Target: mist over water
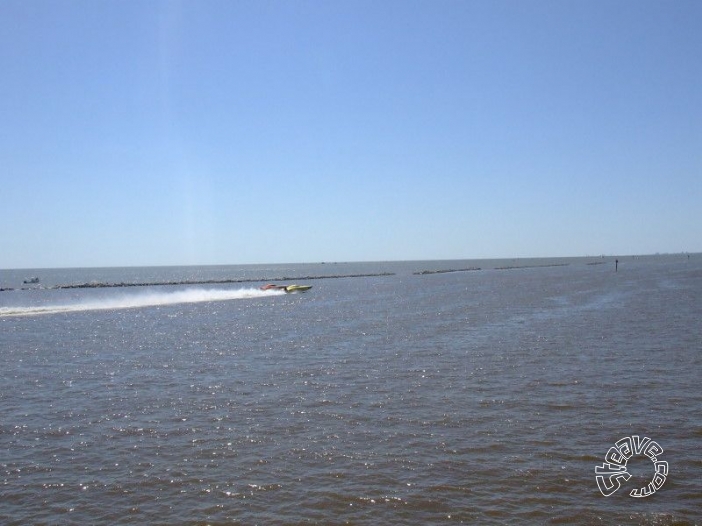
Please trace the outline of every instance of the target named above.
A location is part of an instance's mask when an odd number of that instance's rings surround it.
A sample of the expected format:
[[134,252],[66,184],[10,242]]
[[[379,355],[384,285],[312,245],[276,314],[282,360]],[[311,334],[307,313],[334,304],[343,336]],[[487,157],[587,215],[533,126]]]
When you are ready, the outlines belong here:
[[98,299],[88,298],[69,303],[54,304],[50,303],[39,306],[6,306],[0,307],[0,317],[19,316],[28,316],[89,311],[130,309],[191,303],[239,300],[283,295],[286,292],[279,290],[261,290],[256,288],[218,289],[191,288],[186,290],[168,291],[160,291],[148,290],[136,292],[120,292],[112,291],[107,295]]

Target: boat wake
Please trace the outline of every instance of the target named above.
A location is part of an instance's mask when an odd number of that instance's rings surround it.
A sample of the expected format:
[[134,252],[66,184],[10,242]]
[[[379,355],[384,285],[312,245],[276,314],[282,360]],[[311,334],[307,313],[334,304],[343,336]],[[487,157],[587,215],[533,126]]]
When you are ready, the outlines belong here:
[[73,303],[57,304],[49,304],[38,306],[15,307],[11,306],[0,307],[0,317],[29,316],[48,314],[68,313],[99,310],[114,310],[163,306],[187,303],[196,303],[256,298],[286,295],[283,290],[262,290],[255,288],[246,288],[244,289],[194,289],[169,292],[145,292],[129,294],[112,295],[98,299],[84,299]]

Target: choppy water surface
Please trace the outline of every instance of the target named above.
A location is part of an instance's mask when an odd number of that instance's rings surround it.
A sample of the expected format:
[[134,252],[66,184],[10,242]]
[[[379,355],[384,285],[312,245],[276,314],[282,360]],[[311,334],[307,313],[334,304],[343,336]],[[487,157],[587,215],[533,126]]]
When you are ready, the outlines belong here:
[[[702,386],[702,256],[620,258],[618,273],[612,261],[558,260],[560,266],[526,265],[521,262],[429,262],[285,267],[204,267],[189,269],[123,269],[40,271],[43,284],[89,281],[165,281],[193,276],[305,276],[390,271],[386,276],[307,280],[313,290],[305,294],[261,293],[255,284],[69,290],[21,289],[18,272],[2,271],[0,286],[16,289],[0,293],[0,514],[2,524],[424,524],[463,523],[699,524],[702,507]],[[628,491],[648,484],[654,473],[653,464],[642,456],[631,459],[631,478],[611,497],[602,496],[595,481],[595,468],[618,439],[636,434],[661,444],[670,471],[662,488],[650,497],[633,499]],[[482,270],[418,275],[417,271],[474,268]]]

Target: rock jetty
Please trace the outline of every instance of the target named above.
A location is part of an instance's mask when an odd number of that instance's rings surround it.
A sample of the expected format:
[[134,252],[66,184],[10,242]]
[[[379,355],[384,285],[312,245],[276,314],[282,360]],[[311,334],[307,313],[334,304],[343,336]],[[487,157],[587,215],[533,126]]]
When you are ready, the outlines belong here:
[[219,279],[203,280],[183,280],[148,282],[120,282],[116,283],[104,282],[93,282],[73,284],[56,285],[46,288],[57,289],[111,288],[130,287],[178,286],[179,285],[210,285],[233,284],[260,282],[293,281],[304,281],[309,280],[332,279],[389,276],[394,275],[394,273],[382,272],[384,273],[360,274],[328,275],[308,276],[290,276],[246,278]]

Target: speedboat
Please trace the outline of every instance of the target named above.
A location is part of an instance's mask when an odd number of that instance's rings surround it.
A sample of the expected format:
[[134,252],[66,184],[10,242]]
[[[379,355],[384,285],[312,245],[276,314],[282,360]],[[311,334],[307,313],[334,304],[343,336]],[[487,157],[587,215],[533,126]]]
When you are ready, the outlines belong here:
[[262,290],[282,290],[287,293],[297,293],[306,292],[313,287],[310,285],[295,285],[297,284],[289,285],[285,285],[267,284],[259,288]]
[[295,284],[287,286],[284,289],[286,293],[300,293],[305,292],[312,288],[312,286],[310,285],[298,285]]

